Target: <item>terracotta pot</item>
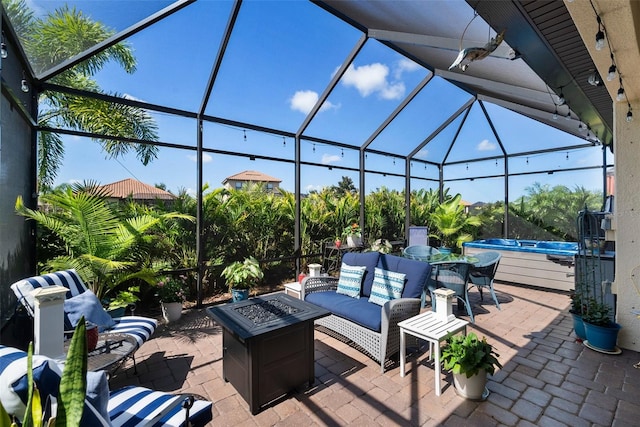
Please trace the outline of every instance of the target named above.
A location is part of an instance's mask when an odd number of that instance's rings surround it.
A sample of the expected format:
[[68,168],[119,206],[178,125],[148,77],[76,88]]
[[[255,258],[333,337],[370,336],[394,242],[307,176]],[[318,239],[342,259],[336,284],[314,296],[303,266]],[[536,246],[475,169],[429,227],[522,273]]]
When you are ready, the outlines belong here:
[[87,326],[86,333],[88,351],[90,352],[94,350],[97,346],[99,334],[98,328],[95,324],[91,326]]

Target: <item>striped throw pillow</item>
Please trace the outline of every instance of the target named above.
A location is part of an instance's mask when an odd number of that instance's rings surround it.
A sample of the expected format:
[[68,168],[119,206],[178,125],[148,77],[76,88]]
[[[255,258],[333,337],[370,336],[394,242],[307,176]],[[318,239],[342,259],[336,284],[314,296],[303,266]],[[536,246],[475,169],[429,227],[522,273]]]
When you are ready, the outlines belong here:
[[343,294],[355,298],[360,298],[360,294],[362,281],[366,267],[364,266],[351,266],[342,262],[336,293]]
[[382,306],[388,301],[399,298],[401,297],[405,281],[405,274],[385,270],[375,267],[374,278],[370,296],[368,301]]

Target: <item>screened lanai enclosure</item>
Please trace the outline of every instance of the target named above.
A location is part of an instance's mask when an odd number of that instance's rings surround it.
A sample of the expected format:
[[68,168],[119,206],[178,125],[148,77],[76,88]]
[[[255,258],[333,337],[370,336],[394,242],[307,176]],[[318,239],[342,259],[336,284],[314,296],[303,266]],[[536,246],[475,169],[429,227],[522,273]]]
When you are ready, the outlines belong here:
[[[607,172],[612,166],[612,100],[604,86],[591,84],[595,68],[562,2],[528,1],[254,1],[3,1],[2,24],[2,136],[0,174],[0,235],[2,258],[0,299],[3,315],[10,309],[8,284],[36,271],[34,224],[15,214],[15,200],[20,195],[28,206],[37,207],[38,192],[67,183],[92,179],[103,184],[131,177],[196,197],[197,205],[195,253],[200,271],[206,267],[205,247],[217,243],[203,239],[203,196],[235,173],[252,169],[277,178],[294,199],[294,246],[281,257],[304,257],[307,249],[301,246],[301,199],[348,176],[358,188],[361,226],[366,237],[364,199],[369,192],[385,187],[405,193],[405,238],[412,220],[409,210],[410,191],[425,189],[458,193],[468,202],[514,202],[532,184],[582,186],[606,195]],[[99,24],[85,28],[71,25],[63,17],[70,15]],[[506,210],[500,237],[509,237],[509,216]],[[91,120],[91,114],[111,117],[113,121]]]

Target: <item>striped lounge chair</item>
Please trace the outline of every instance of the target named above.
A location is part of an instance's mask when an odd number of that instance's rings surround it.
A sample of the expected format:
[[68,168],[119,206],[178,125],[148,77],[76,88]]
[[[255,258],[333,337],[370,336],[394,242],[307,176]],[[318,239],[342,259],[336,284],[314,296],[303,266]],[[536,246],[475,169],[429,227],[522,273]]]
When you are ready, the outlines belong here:
[[[67,301],[74,297],[78,297],[85,294],[88,290],[80,277],[75,270],[71,269],[32,277],[21,280],[11,285],[11,288],[20,302],[23,304],[29,314],[34,317],[34,298],[31,293],[36,289],[56,285],[61,285],[68,289],[66,296]],[[111,324],[105,329],[101,328],[101,332],[114,333],[123,333],[131,336],[136,340],[138,348],[151,337],[157,326],[157,320],[150,318],[139,316],[122,316],[124,317],[114,318]],[[103,315],[108,316],[102,307],[99,306],[94,309],[103,311]],[[71,325],[66,329],[71,329],[76,325]]]
[[[106,375],[102,370],[97,372],[87,372],[87,390],[80,427],[89,427],[112,426],[117,427],[168,426],[203,426],[212,420],[212,403],[189,395],[171,394],[137,386],[131,386],[109,392]],[[21,350],[0,345],[0,402],[8,414],[23,420],[27,399],[27,353]],[[61,370],[54,360],[42,355],[35,355],[33,359],[33,377],[44,405],[51,401],[50,397],[57,397],[61,376]]]

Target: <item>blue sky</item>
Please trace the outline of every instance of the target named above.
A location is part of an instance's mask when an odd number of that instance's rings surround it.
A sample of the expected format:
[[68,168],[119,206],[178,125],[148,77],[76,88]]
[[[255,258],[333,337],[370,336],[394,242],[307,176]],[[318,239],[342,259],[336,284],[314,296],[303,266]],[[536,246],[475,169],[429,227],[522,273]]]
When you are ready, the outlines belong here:
[[[207,114],[295,133],[362,33],[307,1],[246,1],[242,8],[207,109]],[[350,150],[302,140],[302,159],[319,165],[302,168],[302,191],[335,185],[344,176],[349,176],[359,188],[358,172],[338,170],[339,166],[358,168],[358,146],[367,139],[415,86],[429,73],[373,39],[368,41],[307,130],[308,135],[342,142],[355,147]],[[138,61],[137,71],[129,76],[112,63],[95,77],[102,89],[139,100],[197,112],[232,5],[229,1],[199,1],[128,39]],[[196,187],[195,151],[162,148],[158,159],[145,168],[130,155],[117,161],[106,160],[98,145],[85,138],[66,137],[66,155],[56,183],[94,179],[103,184],[130,177],[152,184],[163,183],[173,192],[183,188],[193,193]],[[406,155],[469,99],[469,95],[436,76],[386,130],[369,147]],[[464,163],[445,168],[445,179],[504,173],[504,160],[466,164],[466,160],[500,154],[499,145],[477,104],[473,108],[448,159]],[[205,124],[204,147],[294,160],[294,139],[224,125]],[[504,146],[510,151],[526,151],[575,143],[575,138],[498,107],[486,104]],[[294,191],[294,164],[205,154],[204,181],[217,188],[226,177],[245,170],[258,170],[282,180],[282,188]],[[164,1],[83,1],[66,2],[117,31],[122,30],[171,3]],[[510,159],[508,167],[511,173],[602,164],[602,152],[597,148]],[[509,180],[510,200],[519,197],[532,183],[576,185],[599,191],[603,172],[594,171],[519,176]],[[388,174],[366,174],[366,192],[382,187],[402,190],[405,181],[391,174],[403,174],[406,166],[401,159],[368,154],[365,166]],[[496,178],[449,182],[448,186],[469,202],[502,200],[504,181]],[[159,126],[160,141],[194,146],[196,139],[196,124],[193,120],[152,113]],[[458,119],[418,154],[418,158],[437,162],[447,152],[447,145],[457,128]],[[420,178],[438,179],[437,168],[416,162],[410,168]],[[40,14],[59,6],[62,2],[30,0],[29,4]],[[435,182],[413,179],[412,189],[438,187]]]

